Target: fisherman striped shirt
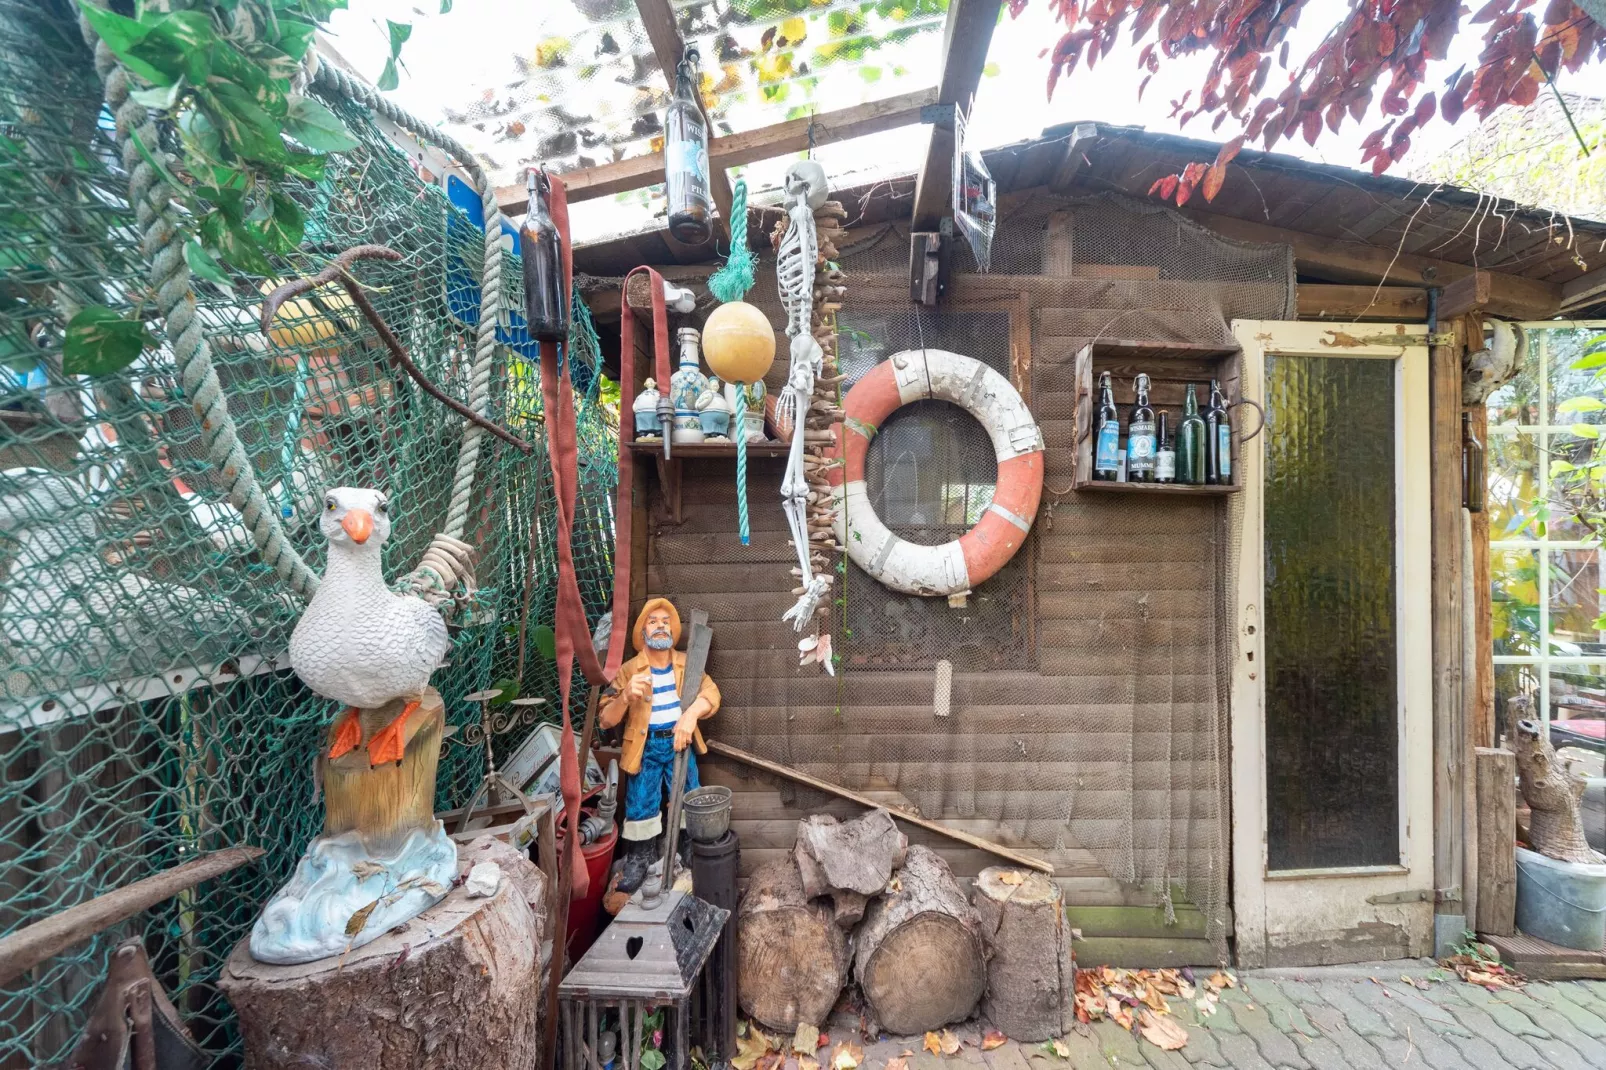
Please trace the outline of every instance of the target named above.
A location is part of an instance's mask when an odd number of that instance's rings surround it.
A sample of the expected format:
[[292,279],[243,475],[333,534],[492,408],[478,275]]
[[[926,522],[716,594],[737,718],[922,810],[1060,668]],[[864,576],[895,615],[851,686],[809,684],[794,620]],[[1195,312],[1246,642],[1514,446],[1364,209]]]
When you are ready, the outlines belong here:
[[653,687],[651,712],[648,724],[653,728],[672,726],[680,720],[681,708],[676,685],[673,664],[660,669],[655,667],[650,668]]

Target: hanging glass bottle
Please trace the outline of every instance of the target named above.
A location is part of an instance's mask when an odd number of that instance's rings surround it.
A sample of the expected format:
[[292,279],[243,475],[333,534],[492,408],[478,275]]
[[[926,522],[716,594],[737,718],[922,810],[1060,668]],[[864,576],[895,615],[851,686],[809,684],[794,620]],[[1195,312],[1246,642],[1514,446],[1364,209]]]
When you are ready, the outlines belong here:
[[565,298],[561,237],[551,216],[549,205],[550,185],[544,172],[533,167],[528,174],[529,201],[527,214],[519,234],[528,335],[539,341],[567,342],[570,309]]
[[676,240],[689,245],[705,244],[712,236],[712,208],[707,128],[696,96],[696,87],[698,52],[688,47],[678,67],[674,94],[666,114],[665,129],[666,194],[669,232]]

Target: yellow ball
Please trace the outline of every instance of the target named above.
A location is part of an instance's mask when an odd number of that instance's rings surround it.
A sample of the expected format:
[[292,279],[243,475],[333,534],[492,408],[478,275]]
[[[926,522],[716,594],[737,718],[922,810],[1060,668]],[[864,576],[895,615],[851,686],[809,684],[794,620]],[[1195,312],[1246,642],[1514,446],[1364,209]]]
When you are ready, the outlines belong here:
[[706,321],[701,339],[704,357],[713,373],[723,381],[735,383],[752,383],[762,380],[774,361],[776,344],[774,331],[764,314],[753,305],[743,302],[727,302],[715,308]]

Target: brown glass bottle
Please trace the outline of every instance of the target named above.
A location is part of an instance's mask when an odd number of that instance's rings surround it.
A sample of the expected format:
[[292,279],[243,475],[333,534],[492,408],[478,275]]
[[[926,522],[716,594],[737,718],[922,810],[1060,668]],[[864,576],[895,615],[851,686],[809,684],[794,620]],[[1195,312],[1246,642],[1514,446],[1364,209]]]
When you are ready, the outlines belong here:
[[712,201],[710,192],[708,134],[696,96],[695,83],[698,52],[689,47],[678,67],[674,94],[666,113],[664,150],[666,173],[666,193],[669,232],[676,240],[689,245],[705,244],[712,236]]
[[565,298],[561,236],[550,214],[548,200],[551,186],[542,170],[531,168],[528,178],[529,201],[527,214],[519,233],[527,329],[530,336],[539,341],[567,342],[570,309]]

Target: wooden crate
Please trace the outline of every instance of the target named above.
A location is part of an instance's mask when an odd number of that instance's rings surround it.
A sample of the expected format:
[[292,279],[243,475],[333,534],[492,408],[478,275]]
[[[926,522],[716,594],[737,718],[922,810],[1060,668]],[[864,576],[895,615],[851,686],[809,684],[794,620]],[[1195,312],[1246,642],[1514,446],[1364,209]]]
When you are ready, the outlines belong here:
[[1151,379],[1150,401],[1154,410],[1167,409],[1171,412],[1173,436],[1181,421],[1186,384],[1194,382],[1200,407],[1208,403],[1210,378],[1218,379],[1229,407],[1241,399],[1241,351],[1235,347],[1190,343],[1156,343],[1114,340],[1089,343],[1076,356],[1076,403],[1074,487],[1079,491],[1132,494],[1221,495],[1242,490],[1237,429],[1243,425],[1245,406],[1233,408],[1232,485],[1201,485],[1105,482],[1093,478],[1094,416],[1098,378],[1103,372],[1110,371],[1116,404],[1125,418],[1135,401],[1134,377],[1143,372]]

